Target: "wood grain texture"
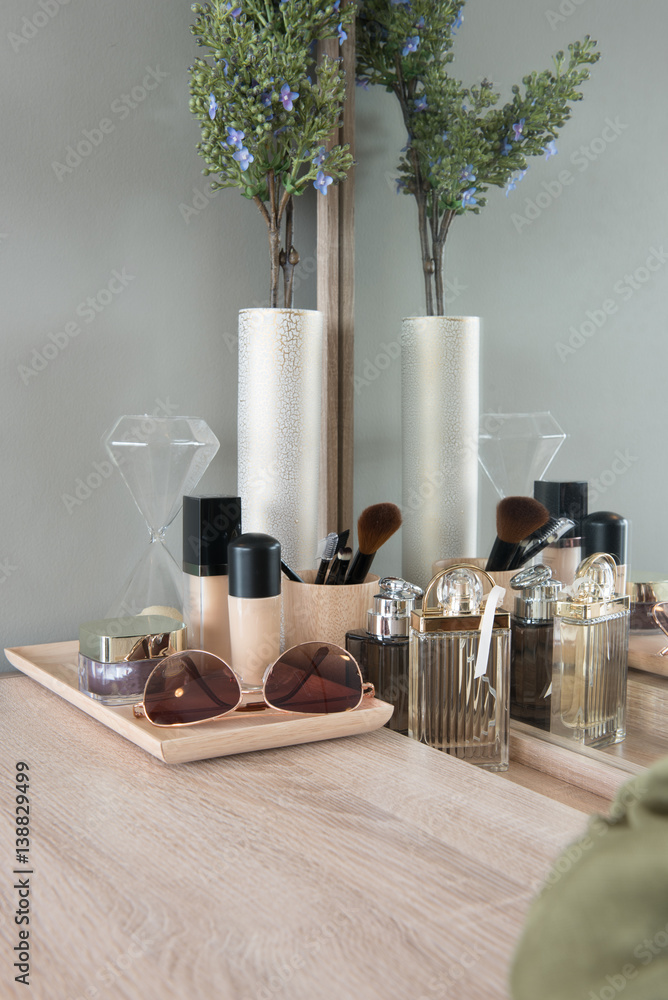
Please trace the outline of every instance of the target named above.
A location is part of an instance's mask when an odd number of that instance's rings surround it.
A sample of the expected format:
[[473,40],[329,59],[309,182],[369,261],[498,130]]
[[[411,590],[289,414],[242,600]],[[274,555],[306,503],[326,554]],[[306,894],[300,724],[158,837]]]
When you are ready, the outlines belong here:
[[[4,858],[13,857],[13,761],[27,760],[31,776],[32,865],[35,892],[31,940],[35,950],[30,995],[37,1000],[74,1000],[90,996],[120,1000],[274,1000],[433,1000],[505,1000],[508,962],[531,896],[560,850],[584,830],[583,814],[384,729],[366,736],[167,767],[26,677],[0,679],[2,761],[0,847]],[[6,958],[2,970],[2,997],[24,997],[27,991],[10,980]],[[15,905],[9,878],[0,881],[3,915]],[[13,945],[14,925],[7,920],[1,930],[5,957]]]
[[344,737],[374,730],[384,725],[392,715],[392,706],[380,700],[367,698],[353,711],[325,716],[305,716],[269,711],[261,716],[236,713],[222,720],[191,727],[157,728],[146,720],[134,718],[132,706],[107,706],[78,690],[78,641],[5,649],[6,657],[15,667],[84,712],[166,763],[172,764],[328,739]]
[[[317,307],[324,315],[324,337],[320,530],[323,536],[330,531],[339,531],[352,525],[353,473],[353,413],[354,333],[354,167],[344,182],[330,187],[327,196],[317,199]],[[354,24],[347,28],[348,38],[340,48],[337,38],[321,42],[317,51],[334,59],[341,57],[346,78],[346,96],[342,116],[342,126],[331,140],[349,145],[354,154],[355,30]]]
[[510,763],[508,771],[499,773],[499,777],[530,789],[587,814],[598,813],[603,814],[607,813],[612,797],[597,794],[564,781],[554,776],[534,769],[515,760]]

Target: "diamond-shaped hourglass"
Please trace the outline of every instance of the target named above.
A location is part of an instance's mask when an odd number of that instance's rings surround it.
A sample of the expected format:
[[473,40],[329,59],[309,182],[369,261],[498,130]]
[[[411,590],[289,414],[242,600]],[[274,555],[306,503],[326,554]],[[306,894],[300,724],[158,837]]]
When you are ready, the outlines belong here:
[[542,478],[567,436],[549,411],[544,412],[507,414],[497,413],[485,413],[480,416],[479,455],[480,463],[501,498],[511,495],[533,495],[533,482]]
[[165,545],[165,533],[181,508],[184,494],[191,493],[218,450],[220,443],[204,420],[190,417],[154,417],[146,415],[122,416],[103,441],[110,457],[119,470],[149,528],[150,541],[125,586],[109,610],[107,618],[137,615],[149,608],[173,609],[180,614],[182,610],[182,571]]

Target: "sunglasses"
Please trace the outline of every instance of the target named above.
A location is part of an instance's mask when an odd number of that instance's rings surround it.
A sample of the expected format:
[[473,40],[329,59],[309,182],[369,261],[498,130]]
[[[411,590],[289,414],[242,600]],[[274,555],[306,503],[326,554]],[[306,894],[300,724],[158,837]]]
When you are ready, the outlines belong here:
[[[214,654],[200,650],[186,650],[166,657],[155,667],[147,679],[142,702],[133,706],[134,717],[146,719],[156,726],[163,727],[193,725],[222,718],[240,708],[244,695],[239,677],[226,662]],[[345,649],[333,644],[315,641],[303,643],[288,649],[265,672],[262,689],[264,706],[281,712],[309,714],[327,714],[351,711],[358,707],[365,697],[374,697],[374,685],[364,682],[357,662]]]

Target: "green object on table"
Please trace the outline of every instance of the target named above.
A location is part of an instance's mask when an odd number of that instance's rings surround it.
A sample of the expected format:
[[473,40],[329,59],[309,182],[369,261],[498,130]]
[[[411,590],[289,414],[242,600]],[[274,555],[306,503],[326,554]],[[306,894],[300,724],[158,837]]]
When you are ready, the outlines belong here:
[[530,911],[514,959],[511,975],[512,1000],[612,1000],[622,994],[625,1000],[664,1000],[668,995],[668,757],[620,789],[608,818],[591,817],[587,834],[562,854]]

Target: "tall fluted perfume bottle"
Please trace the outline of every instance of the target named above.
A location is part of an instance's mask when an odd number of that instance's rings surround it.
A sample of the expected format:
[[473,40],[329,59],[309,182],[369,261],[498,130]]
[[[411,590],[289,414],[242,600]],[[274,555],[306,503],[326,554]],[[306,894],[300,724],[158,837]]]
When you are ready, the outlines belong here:
[[410,616],[417,598],[422,596],[422,589],[396,577],[386,577],[379,582],[379,591],[374,597],[374,607],[367,612],[367,628],[349,631],[345,639],[346,648],[356,659],[361,669],[364,680],[373,683],[378,697],[394,705],[395,710],[390,720],[386,723],[387,727],[404,735],[408,734],[409,641]]
[[[411,618],[409,675],[409,736],[433,747],[492,771],[502,771],[508,768],[508,743],[510,664],[510,615],[496,610],[497,600],[503,593],[486,572],[465,563],[442,571],[432,579],[425,593],[422,611],[413,611]],[[487,600],[483,602],[483,576],[492,584],[493,589]],[[438,603],[429,607],[435,595]]]
[[511,667],[510,718],[550,731],[551,690],[552,684],[554,616],[562,583],[553,579],[551,568],[540,564],[521,571],[511,578],[510,585],[515,592],[511,622]]
[[616,566],[614,558],[606,553],[595,553],[583,561],[578,568],[571,595],[557,602],[554,630],[554,656],[551,719],[551,732],[584,745],[602,747],[622,741],[625,735],[627,664],[629,629],[629,597],[614,592]]

